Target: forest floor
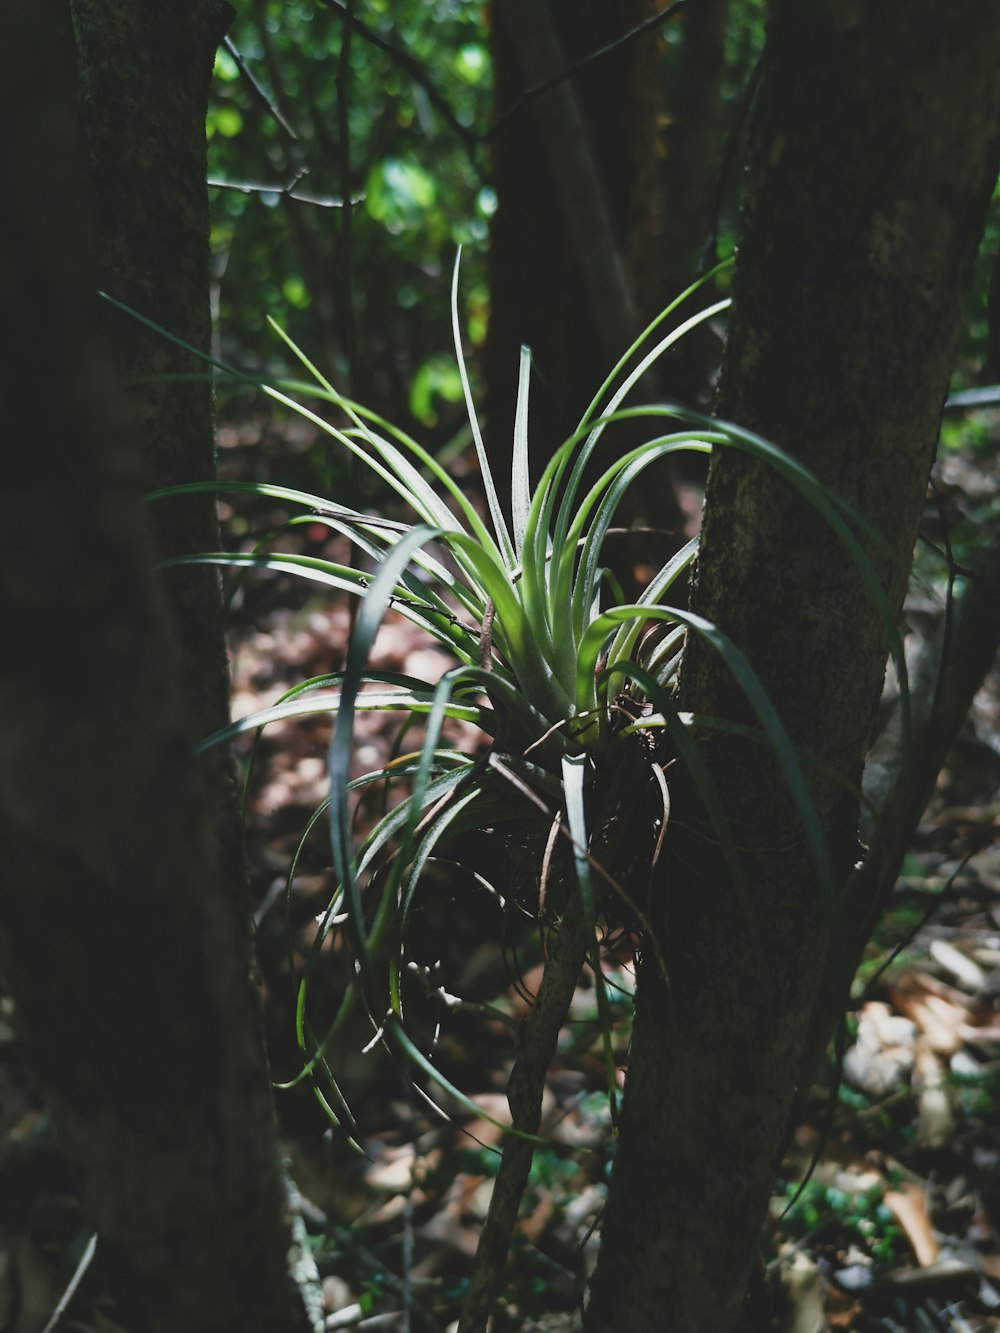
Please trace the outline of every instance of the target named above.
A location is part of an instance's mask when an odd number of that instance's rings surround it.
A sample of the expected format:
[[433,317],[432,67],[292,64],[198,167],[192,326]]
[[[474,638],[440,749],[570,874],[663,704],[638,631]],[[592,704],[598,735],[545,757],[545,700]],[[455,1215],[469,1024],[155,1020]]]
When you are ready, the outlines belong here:
[[[983,687],[950,755],[856,982],[851,1012],[820,1084],[811,1091],[779,1175],[760,1249],[781,1333],[1000,1330],[1000,662]],[[325,1113],[307,1079],[277,1092],[278,1109],[323,1287],[329,1329],[453,1329],[495,1175],[503,1130],[422,1084],[387,1056],[360,1020],[348,1024],[330,1058],[356,1121],[359,1153]],[[295,997],[310,954],[310,1006],[317,1029],[335,1013],[345,970],[345,952],[332,932],[314,949],[334,882],[322,817],[300,847],[303,830],[326,796],[330,717],[276,723],[264,733],[247,790],[246,821],[267,1030],[275,1081],[292,1084],[303,1063],[295,1031]],[[593,1260],[613,1152],[604,1058],[593,982],[583,975],[548,1081],[539,1149],[524,1200],[497,1329],[573,1329],[587,1268]],[[543,966],[538,927],[527,915],[503,914],[472,879],[440,866],[431,873],[413,918],[414,951],[466,1005],[449,1009],[418,998],[414,1006],[421,1037],[448,1079],[495,1122],[509,1120],[504,1091],[514,1055],[509,1023],[525,1015]],[[45,1121],[4,999],[0,1025],[0,1333],[34,1333],[60,1297],[73,1238],[63,1180],[24,1170],[24,1148]],[[249,715],[306,678],[342,669],[350,625],[348,605],[281,577],[244,582],[232,603],[233,715]],[[434,680],[445,661],[406,620],[390,615],[376,640],[377,666]],[[619,1085],[626,1065],[631,958],[626,941],[608,961]],[[261,433],[249,427],[222,432],[228,470],[245,473],[247,450],[307,452],[310,438]],[[394,753],[396,721],[383,713],[359,719],[357,763],[368,769]],[[250,550],[259,534],[281,526],[282,513],[223,508],[232,543]],[[59,1327],[114,1333],[113,1310],[90,1297],[70,1304]],[[953,457],[946,467],[950,504],[989,487],[975,458]],[[307,525],[275,538],[327,553],[328,531]],[[371,812],[358,810],[359,836]]]

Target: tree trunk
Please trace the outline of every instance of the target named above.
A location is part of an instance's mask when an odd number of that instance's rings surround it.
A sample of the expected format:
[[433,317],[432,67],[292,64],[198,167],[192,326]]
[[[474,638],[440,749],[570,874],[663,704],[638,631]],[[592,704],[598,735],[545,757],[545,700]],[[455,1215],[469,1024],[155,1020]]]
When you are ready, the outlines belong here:
[[[5,473],[5,520],[0,529],[0,591],[6,615],[0,662],[0,841],[5,851],[0,923],[1,963],[63,1146],[77,1171],[86,1216],[98,1233],[97,1254],[119,1300],[124,1324],[147,1333],[253,1333],[302,1327],[300,1305],[285,1271],[290,1229],[271,1099],[244,949],[211,820],[215,795],[189,758],[194,690],[177,687],[182,660],[152,574],[134,432],[97,328],[85,185],[75,150],[71,110],[60,94],[72,86],[65,13],[54,0],[8,7],[0,63],[0,94],[11,139],[11,190],[0,223],[0,284],[14,337],[0,365],[0,391],[11,450]],[[141,41],[132,50],[141,96],[155,100],[154,53]],[[173,178],[165,183],[160,211],[176,219],[185,206],[169,194]],[[178,280],[188,260],[180,233],[174,262]],[[105,182],[109,191],[144,186],[135,178]],[[160,425],[151,413],[142,419],[148,442]]]
[[664,196],[660,290],[663,306],[691,283],[698,274],[703,249],[713,227],[723,135],[723,83],[729,0],[711,0],[687,6],[679,17],[680,39],[676,68],[667,94],[668,122],[664,136]]
[[[946,12],[922,0],[907,7],[818,3],[775,6],[752,124],[740,252],[719,411],[783,446],[840,494],[883,539],[864,543],[894,608],[900,603],[952,362],[960,303],[998,169],[1000,9],[964,0]],[[606,1333],[740,1328],[746,1286],[816,1007],[842,984],[845,952],[857,955],[874,917],[847,919],[824,900],[791,797],[766,746],[715,735],[702,748],[742,851],[759,948],[715,849],[682,778],[676,783],[672,853],[659,880],[656,902],[670,985],[642,961],[620,1141],[586,1327]],[[712,462],[694,605],[742,647],[800,749],[858,785],[883,676],[887,639],[879,613],[838,541],[810,507],[768,469],[723,449]],[[749,722],[746,703],[718,659],[695,640],[685,656],[680,707],[703,714]],[[806,770],[837,885],[846,885],[858,854],[856,800],[841,785]]]
[[[659,264],[650,273],[659,309],[667,305],[717,262],[718,212],[727,180],[723,178],[725,52],[730,0],[701,0],[684,8],[678,19],[679,40],[666,59],[666,124],[663,136],[662,190],[663,198]],[[715,323],[694,328],[659,369],[658,379],[665,393],[687,405],[709,409],[718,371],[720,347]],[[712,287],[703,287],[677,311],[678,321],[709,304],[714,296]]]
[[[493,139],[494,179],[499,204],[491,227],[490,258],[491,313],[485,362],[490,450],[503,480],[509,472],[519,345],[531,346],[537,370],[532,401],[532,435],[541,458],[573,430],[603,377],[656,310],[644,311],[633,293],[630,272],[646,274],[655,262],[659,201],[656,185],[657,111],[660,105],[658,39],[654,32],[593,63],[508,118]],[[635,26],[655,10],[650,0],[526,2],[522,0],[495,0],[491,33],[497,113],[506,114],[526,92]]]
[[[205,117],[214,53],[234,12],[224,0],[190,0],[164,7],[99,0],[70,0],[77,47],[80,123],[96,224],[98,283],[103,290],[202,352],[211,351],[211,332],[207,277],[210,262]],[[133,445],[141,462],[144,489],[215,478],[213,390],[205,362],[110,306],[106,314],[107,333],[121,379],[127,382]],[[229,714],[229,684],[218,573],[209,566],[171,571],[164,588],[181,656],[181,681],[189,736],[197,742],[226,724]],[[250,964],[245,874],[235,786],[228,750],[218,748],[203,758],[208,796],[222,854],[220,870]],[[157,557],[220,549],[220,539],[214,497],[206,495],[159,503],[149,508]]]

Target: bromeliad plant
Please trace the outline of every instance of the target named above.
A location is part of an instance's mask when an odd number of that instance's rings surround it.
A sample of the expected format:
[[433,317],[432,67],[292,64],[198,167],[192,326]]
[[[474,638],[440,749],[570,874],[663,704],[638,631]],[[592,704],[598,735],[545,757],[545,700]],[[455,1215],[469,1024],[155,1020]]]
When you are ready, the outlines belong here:
[[[693,728],[720,724],[677,713],[672,691],[686,634],[703,635],[722,656],[756,713],[758,738],[772,746],[796,800],[824,893],[833,902],[833,886],[821,831],[797,755],[751,667],[720,630],[668,599],[696,557],[697,540],[689,541],[664,564],[635,602],[608,606],[603,547],[622,497],[646,468],[676,451],[736,447],[766,462],[797,486],[838,533],[881,606],[896,662],[903,660],[893,617],[841,503],[796,462],[751,432],[670,406],[629,408],[623,402],[653,362],[695,325],[724,309],[723,300],[654,340],[656,330],[688,293],[663,312],[615,367],[590,404],[577,431],[551,456],[534,486],[529,477],[529,354],[522,349],[516,409],[510,515],[503,512],[478,423],[462,358],[455,263],[452,297],[455,348],[489,512],[488,523],[436,459],[406,434],[342,395],[275,325],[314,382],[264,388],[271,397],[305,416],[401,497],[417,517],[410,526],[287,488],[249,483],[228,485],[279,500],[302,511],[292,522],[320,523],[346,538],[361,558],[353,564],[259,549],[249,554],[208,553],[175,560],[290,572],[361,599],[343,671],[303,682],[271,707],[243,719],[205,742],[206,747],[278,720],[333,711],[335,722],[329,754],[330,794],[303,834],[328,817],[336,882],[298,992],[297,1029],[304,1070],[332,1118],[353,1131],[353,1120],[327,1058],[354,1005],[362,1000],[377,1034],[459,1098],[406,1028],[407,930],[423,873],[449,837],[513,817],[538,827],[540,899],[555,865],[565,866],[585,928],[600,1010],[607,1013],[595,929],[612,896],[630,923],[643,922],[642,906],[599,857],[594,791],[628,738],[657,727],[669,736],[670,752],[685,764],[707,810],[738,890],[745,883],[733,835],[700,755]],[[455,664],[434,681],[370,669],[371,651],[383,619],[392,608],[447,649]],[[357,982],[325,1033],[314,1031],[308,1004],[311,976],[324,937],[343,926],[352,946]],[[360,776],[352,776],[353,728],[358,712],[387,710],[401,715],[401,738],[416,718],[424,726],[420,747]],[[390,779],[406,778],[407,791],[355,848],[352,836],[352,802],[359,792]],[[603,432],[615,420],[645,417],[658,432],[588,481]],[[662,803],[646,866],[660,853],[669,805],[662,746],[643,751]],[[489,739],[485,749],[463,752],[445,741],[447,720],[473,724]],[[290,395],[300,391],[337,409],[347,425],[333,425]],[[153,498],[223,487],[199,484],[170,488]],[[753,937],[753,916],[744,894],[745,921]],[[290,893],[302,841],[287,878]],[[666,632],[646,634],[652,622],[661,622]]]

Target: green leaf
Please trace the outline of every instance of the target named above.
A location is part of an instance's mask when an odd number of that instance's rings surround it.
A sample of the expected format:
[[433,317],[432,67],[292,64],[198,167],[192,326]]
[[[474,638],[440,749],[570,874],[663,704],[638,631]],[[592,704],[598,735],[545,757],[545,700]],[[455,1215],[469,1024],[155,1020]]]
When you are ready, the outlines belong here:
[[464,361],[458,307],[458,290],[461,254],[461,247],[459,247],[454,265],[451,297],[453,334],[456,357],[483,482],[496,538],[508,569],[514,569],[516,562],[515,551],[502,513],[496,488],[480,429]]
[[512,516],[515,554],[520,562],[522,558],[525,532],[530,508],[529,464],[528,447],[528,404],[530,373],[530,350],[522,345],[520,353],[518,383],[515,414],[512,474]]
[[433,177],[416,162],[391,157],[375,164],[369,172],[365,186],[365,209],[374,220],[384,225],[390,233],[399,234],[418,230],[425,225],[429,211],[434,207],[436,200],[436,185]]

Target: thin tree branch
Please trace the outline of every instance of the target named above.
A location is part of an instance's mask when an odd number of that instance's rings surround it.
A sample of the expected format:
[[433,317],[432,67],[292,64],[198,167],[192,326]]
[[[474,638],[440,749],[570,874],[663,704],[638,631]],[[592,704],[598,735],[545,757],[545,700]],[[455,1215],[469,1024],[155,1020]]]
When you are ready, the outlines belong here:
[[[343,199],[337,196],[320,195],[297,189],[298,182],[306,173],[301,170],[288,184],[225,180],[220,178],[208,178],[207,183],[210,187],[229,190],[247,194],[275,194],[293,199],[300,202],[323,208],[341,208],[345,205]],[[351,204],[355,205],[364,201],[364,193],[351,196]]]
[[957,391],[946,399],[944,406],[945,412],[954,413],[976,408],[1000,406],[1000,385],[992,385]]
[[597,61],[619,50],[673,18],[688,4],[690,0],[676,0],[671,5],[640,23],[620,36],[574,61],[557,73],[530,87],[513,105],[506,109],[480,137],[485,142],[490,141],[502,127],[546,92],[572,78]]
[[[507,1092],[515,1128],[537,1135],[546,1078],[583,967],[594,945],[594,921],[587,918],[576,882],[568,867],[563,873],[567,905],[557,932],[553,934],[541,982],[531,1011],[522,1024]],[[501,1287],[504,1268],[535,1148],[531,1141],[508,1134],[503,1146],[501,1162],[477,1250],[458,1333],[484,1333]],[[596,822],[588,858],[599,871],[604,864],[618,865],[625,848],[640,861],[651,854],[654,843],[650,776],[642,743],[634,738],[617,748],[612,768],[601,775],[603,817]],[[596,917],[601,915],[610,895],[603,887],[594,905]],[[663,810],[659,790],[655,802]]]
[[567,65],[557,73],[546,78],[531,87],[481,134],[462,124],[445,97],[436,86],[422,63],[407,52],[395,46],[355,17],[349,16],[347,4],[342,0],[316,0],[343,21],[350,21],[360,37],[374,47],[388,54],[427,94],[432,104],[452,131],[460,138],[477,172],[482,174],[477,149],[480,144],[489,142],[504,125],[545,93],[577,75],[594,63],[632,43],[676,16],[690,0],[676,0],[665,9],[646,19],[620,36]]
[[[537,1135],[541,1119],[541,1105],[547,1072],[555,1053],[558,1036],[565,1021],[588,950],[588,933],[579,896],[574,895],[553,942],[535,1002],[518,1035],[516,1059],[507,1090],[514,1128]],[[506,1138],[486,1220],[483,1226],[459,1326],[459,1333],[484,1333],[502,1285],[504,1268],[533,1157],[534,1145],[530,1140],[510,1135]]]
[[350,193],[351,151],[349,112],[350,51],[353,26],[354,0],[347,0],[346,12],[335,80],[339,137],[339,154],[343,207],[340,230],[341,238],[339,272],[341,326],[348,365],[347,375],[348,393],[353,397],[355,393],[356,347],[356,325],[351,287],[351,268],[353,233],[353,212]]
[[342,0],[316,0],[343,21],[348,28],[353,28],[361,39],[390,56],[427,94],[429,100],[449,127],[460,139],[477,174],[482,176],[482,168],[478,154],[478,145],[482,136],[461,123],[445,97],[436,86],[421,62],[407,52],[395,46],[365,24],[353,14],[353,5]]
[[278,108],[269,94],[250,69],[232,39],[227,35],[224,40],[225,47],[251,91],[253,97],[291,141],[298,142],[300,137],[287,119]]
[[[354,0],[347,0],[344,10],[345,21],[342,28],[341,43],[335,80],[338,129],[338,149],[342,196],[345,202],[340,218],[340,242],[338,258],[338,273],[340,332],[347,363],[346,379],[348,395],[354,399],[357,395],[357,331],[352,288],[353,215],[350,191],[351,163],[351,145],[349,111],[350,55],[354,24]],[[347,472],[349,495],[353,501],[357,482],[355,457],[351,455]],[[349,608],[349,635],[353,637],[360,608],[360,600],[351,598]],[[353,540],[349,547],[350,564],[356,563],[358,549]]]
[[[882,911],[937,777],[971,704],[1000,647],[1000,524],[985,532],[978,551],[966,560],[969,568],[932,642],[928,643],[911,674],[910,686],[913,726],[911,746],[905,747],[900,716],[895,716],[868,756],[863,779],[865,798],[860,829],[869,849],[844,889],[839,913],[846,929],[827,963],[827,978],[813,1021],[798,1086],[807,1086],[850,985],[871,924]],[[957,569],[949,558],[949,583],[954,585]]]
[[1000,647],[1000,525],[994,524],[984,533],[979,549],[964,560],[962,585],[951,595],[958,569],[947,545],[945,554],[949,561],[949,602],[936,640],[927,645],[910,680],[914,728],[912,752],[904,753],[899,723],[896,719],[872,751],[866,767],[864,787],[879,816],[866,831],[871,844],[870,859],[879,863],[877,897],[883,895],[895,880],[902,857],[933,788],[937,776],[973,699]]

